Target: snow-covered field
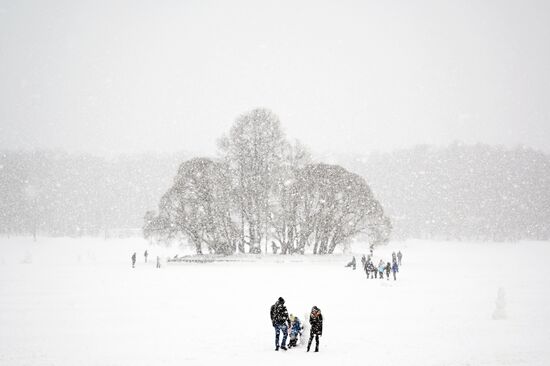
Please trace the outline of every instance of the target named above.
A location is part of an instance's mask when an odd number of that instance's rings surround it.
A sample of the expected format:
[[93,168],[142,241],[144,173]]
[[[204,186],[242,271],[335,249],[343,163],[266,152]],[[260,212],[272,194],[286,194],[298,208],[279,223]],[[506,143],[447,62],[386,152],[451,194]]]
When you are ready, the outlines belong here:
[[[402,249],[405,258],[397,280],[367,280],[363,272],[343,267],[351,256],[314,258],[307,256],[275,257],[249,262],[193,264],[163,264],[162,269],[155,269],[154,257],[178,254],[178,249],[149,246],[140,239],[115,240],[81,239],[39,239],[35,244],[28,238],[1,238],[0,243],[0,365],[132,365],[279,365],[283,364],[354,365],[550,365],[550,271],[546,263],[550,257],[550,243],[460,243],[413,241],[392,244],[375,252],[375,258],[388,259],[392,250]],[[325,321],[320,353],[306,353],[304,348],[275,352],[273,331],[269,317],[269,308],[280,295],[284,297],[289,311],[303,318],[314,304],[322,309]],[[492,320],[499,287],[504,288],[506,319]],[[136,250],[139,264],[131,269],[130,256]],[[143,251],[147,248],[150,253],[149,264],[143,264]]]

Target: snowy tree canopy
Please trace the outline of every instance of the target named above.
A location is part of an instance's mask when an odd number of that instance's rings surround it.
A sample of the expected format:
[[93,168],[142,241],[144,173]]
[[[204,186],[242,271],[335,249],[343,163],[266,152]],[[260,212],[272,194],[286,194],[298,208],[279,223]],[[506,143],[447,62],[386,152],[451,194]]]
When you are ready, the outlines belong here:
[[172,188],[161,198],[158,217],[147,214],[143,233],[148,237],[156,235],[160,238],[169,239],[182,235],[195,245],[197,254],[203,254],[203,245],[212,253],[244,252],[246,244],[250,253],[267,252],[268,242],[272,240],[272,246],[281,247],[281,254],[304,253],[309,246],[315,254],[333,253],[336,247],[362,232],[368,233],[373,245],[387,242],[391,231],[391,225],[380,204],[374,197],[364,178],[349,172],[340,166],[309,163],[309,155],[299,143],[291,144],[286,141],[278,119],[270,110],[256,109],[239,117],[231,129],[229,136],[223,137],[220,142],[222,157],[219,163],[205,158],[192,159],[181,164]]

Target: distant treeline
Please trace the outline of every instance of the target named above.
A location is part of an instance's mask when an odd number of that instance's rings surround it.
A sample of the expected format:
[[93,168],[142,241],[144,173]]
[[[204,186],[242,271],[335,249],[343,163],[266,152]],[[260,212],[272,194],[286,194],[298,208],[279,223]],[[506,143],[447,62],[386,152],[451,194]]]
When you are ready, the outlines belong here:
[[171,184],[172,178],[179,164],[185,159],[184,154],[146,154],[126,156],[111,159],[79,154],[69,154],[57,151],[14,152],[5,151],[0,153],[0,233],[7,235],[39,235],[70,236],[93,235],[109,237],[134,231],[136,235],[140,235],[144,211],[157,206],[159,198]]
[[550,156],[541,152],[522,147],[513,148],[495,147],[482,144],[472,145],[455,143],[446,147],[421,146],[387,153],[374,153],[366,157],[348,156],[342,159],[341,164],[364,176],[383,206],[393,224],[393,238],[423,238],[449,240],[514,241],[523,239],[550,240]]
[[[454,144],[446,147],[421,146],[392,152],[340,158],[337,163],[364,177],[393,223],[393,239],[416,238],[511,241],[524,239],[550,240],[550,156],[531,149]],[[0,234],[9,235],[33,234],[67,236],[91,235],[112,236],[116,229],[141,229],[145,211],[158,209],[159,200],[171,185],[179,165],[189,157],[184,154],[141,154],[110,159],[52,151],[21,152],[5,151],[0,153]]]

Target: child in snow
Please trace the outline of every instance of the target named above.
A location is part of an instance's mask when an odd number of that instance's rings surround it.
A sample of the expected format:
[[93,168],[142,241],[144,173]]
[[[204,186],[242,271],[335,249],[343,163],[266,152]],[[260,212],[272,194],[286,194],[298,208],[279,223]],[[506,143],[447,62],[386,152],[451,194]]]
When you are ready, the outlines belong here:
[[314,336],[316,341],[316,345],[315,352],[319,352],[319,336],[322,336],[323,319],[321,311],[317,306],[313,306],[310,316],[309,322],[311,326],[310,335],[307,348],[307,352],[309,352]]
[[[275,351],[278,351],[280,348],[286,351],[287,349],[286,345],[286,341],[288,334],[288,325],[290,325],[290,322],[287,309],[285,305],[284,306],[285,300],[281,297],[279,297],[276,303],[271,306],[270,313],[272,324],[275,330],[275,344],[276,346]],[[282,341],[279,347],[279,336],[281,332],[283,336]]]
[[378,275],[380,279],[383,279],[383,274],[386,267],[382,260],[380,260],[378,266]]
[[288,344],[288,348],[296,347],[297,346],[298,336],[302,337],[301,336],[302,332],[302,326],[300,321],[298,317],[297,317],[292,314],[291,313],[289,317],[291,322],[290,329],[290,340]]
[[390,262],[387,262],[385,269],[386,273],[386,277],[388,281],[389,280],[391,268]]

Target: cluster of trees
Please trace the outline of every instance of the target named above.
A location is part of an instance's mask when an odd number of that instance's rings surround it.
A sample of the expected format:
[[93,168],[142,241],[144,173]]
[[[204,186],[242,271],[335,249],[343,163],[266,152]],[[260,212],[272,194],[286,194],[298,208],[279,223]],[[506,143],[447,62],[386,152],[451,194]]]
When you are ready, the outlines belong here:
[[170,176],[184,157],[184,154],[145,154],[137,156],[122,156],[115,159],[107,159],[84,154],[74,155],[59,151],[43,151],[25,152],[3,151],[0,155],[0,235],[27,235],[72,236],[92,235],[108,237],[131,234],[135,231],[139,234],[143,219],[143,212],[157,204],[158,199],[171,183]]
[[481,144],[471,145],[455,143],[445,147],[422,146],[385,153],[378,153],[367,156],[343,157],[337,159],[345,166],[365,176],[390,217],[394,227],[392,237],[400,239],[413,238],[448,240],[508,241],[527,240],[550,240],[550,157],[542,152],[523,147],[511,148]]
[[385,153],[375,153],[365,156],[338,156],[331,158],[348,170],[335,165],[315,164],[301,144],[286,142],[277,117],[265,110],[258,110],[241,116],[227,135],[220,140],[220,159],[192,159],[181,164],[189,154],[143,154],[109,159],[88,155],[49,151],[22,152],[0,151],[0,235],[119,236],[123,233],[139,234],[143,225],[143,213],[158,206],[158,212],[147,213],[144,232],[147,237],[163,239],[187,239],[198,249],[223,253],[235,251],[267,251],[273,240],[283,253],[302,252],[306,250],[327,253],[359,232],[358,239],[365,231],[372,244],[386,241],[391,227],[392,239],[418,238],[444,240],[481,240],[485,241],[550,240],[550,157],[542,152],[520,147],[514,149],[484,145],[453,144],[445,147],[421,146]]
[[328,254],[360,233],[366,233],[371,246],[387,242],[391,231],[391,222],[364,179],[339,166],[311,162],[309,154],[299,143],[290,143],[285,139],[277,116],[267,109],[257,109],[238,117],[228,135],[219,140],[221,159],[196,158],[186,161],[180,166],[172,187],[161,197],[158,213],[150,211],[145,214],[144,237],[162,240],[184,238],[193,244],[199,254],[205,249],[212,253],[223,254],[246,251],[253,253],[267,252],[269,246],[280,249],[282,254],[301,253],[311,250],[315,254]]

